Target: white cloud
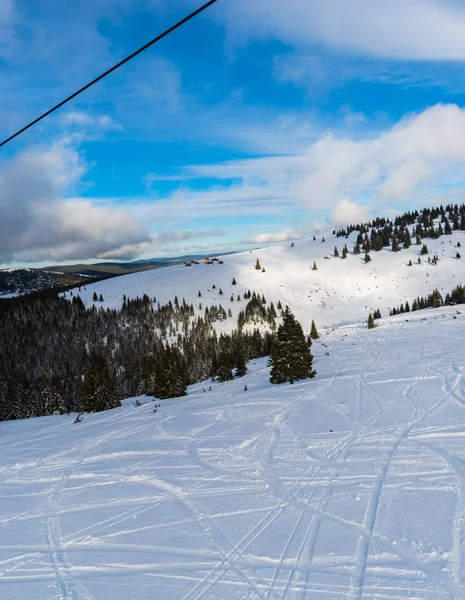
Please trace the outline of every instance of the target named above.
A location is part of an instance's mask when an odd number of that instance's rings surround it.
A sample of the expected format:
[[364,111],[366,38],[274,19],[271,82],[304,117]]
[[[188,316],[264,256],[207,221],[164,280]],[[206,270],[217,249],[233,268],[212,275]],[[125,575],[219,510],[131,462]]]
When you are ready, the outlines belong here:
[[10,47],[13,37],[14,27],[17,22],[17,14],[14,0],[0,0],[0,57]]
[[366,194],[373,201],[396,204],[416,202],[426,190],[444,185],[455,185],[464,184],[463,170],[465,166],[465,110],[455,105],[437,105],[419,114],[405,118],[389,130],[369,139],[355,140],[327,135],[309,148],[307,155],[308,174],[301,187],[305,204],[309,206],[328,204],[332,205],[347,196],[357,199]]
[[342,203],[334,215],[339,215],[344,207],[353,218],[365,214],[363,207],[369,204],[374,208],[413,205],[429,204],[432,195],[442,193],[444,186],[465,186],[465,110],[455,105],[436,105],[416,115],[410,115],[389,129],[364,138],[344,136],[328,133],[309,146],[304,153],[291,156],[278,156],[239,160],[209,165],[194,165],[186,168],[185,177],[216,180],[216,185],[207,191],[183,190],[153,204],[139,207],[144,214],[161,215],[173,212],[182,217],[223,216],[260,214],[273,215],[286,215],[300,207],[310,211],[330,211],[347,198],[359,208]]
[[115,251],[125,245],[147,241],[150,237],[142,224],[125,209],[96,203],[85,199],[66,200],[66,193],[77,184],[87,168],[77,149],[66,141],[61,140],[50,146],[32,149],[18,155],[10,161],[3,164],[0,171],[0,262],[36,262],[46,260],[81,260],[98,257],[107,252]]
[[245,240],[245,243],[250,244],[260,244],[277,243],[287,241],[297,240],[302,238],[308,234],[301,230],[295,230],[288,229],[279,232],[263,233],[250,237]]
[[328,218],[328,222],[336,226],[345,226],[349,224],[364,223],[370,220],[370,208],[366,206],[361,206],[351,201],[347,197],[338,203]]
[[63,114],[61,118],[62,122],[65,126],[76,126],[87,131],[90,129],[96,129],[100,132],[105,131],[115,130],[119,131],[123,129],[121,125],[115,122],[112,118],[107,115],[98,115],[94,116],[81,111],[72,111]]
[[101,253],[99,257],[103,259],[116,260],[126,260],[133,259],[142,255],[153,257],[153,253],[163,247],[163,253],[171,252],[176,253],[175,249],[166,247],[177,242],[198,238],[219,237],[225,235],[224,229],[217,228],[210,230],[170,230],[164,231],[151,237],[150,240],[134,244],[129,244],[117,249]]
[[269,37],[276,38],[293,47],[309,48],[317,44],[371,56],[400,59],[465,60],[465,8],[462,2],[450,0],[389,0],[347,0],[343,2],[339,0],[289,0],[284,3],[279,0],[237,0],[229,6],[226,18],[231,37],[239,41],[252,38]]

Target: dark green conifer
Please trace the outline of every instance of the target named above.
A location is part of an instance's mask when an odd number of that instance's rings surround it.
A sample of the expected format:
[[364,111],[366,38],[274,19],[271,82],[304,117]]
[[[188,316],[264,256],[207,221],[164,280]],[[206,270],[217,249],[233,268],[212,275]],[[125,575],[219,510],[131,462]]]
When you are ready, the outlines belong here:
[[369,313],[368,320],[368,328],[371,329],[376,327],[376,323],[375,325],[374,320],[372,313]]
[[270,383],[277,384],[286,382],[293,383],[295,381],[314,377],[316,373],[312,368],[312,364],[313,358],[304,335],[302,328],[287,306],[283,313],[283,321],[278,329],[276,341],[271,350],[269,362],[271,366],[270,379]]
[[310,335],[312,339],[316,340],[317,339],[320,337],[315,324],[314,320],[312,320]]

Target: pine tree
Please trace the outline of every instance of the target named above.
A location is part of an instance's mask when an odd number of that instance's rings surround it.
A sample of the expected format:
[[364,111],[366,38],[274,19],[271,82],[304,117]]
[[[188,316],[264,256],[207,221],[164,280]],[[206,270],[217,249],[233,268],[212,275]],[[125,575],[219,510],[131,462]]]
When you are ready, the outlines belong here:
[[421,252],[421,255],[425,255],[428,254],[429,250],[428,252],[428,247],[425,245],[427,244],[423,244],[420,254]]
[[270,381],[273,384],[288,382],[292,384],[295,381],[314,377],[316,373],[312,368],[313,357],[310,351],[301,326],[287,306],[286,307],[283,313],[283,320],[278,329],[276,341],[271,350],[269,362],[271,366]]
[[98,412],[122,406],[116,394],[116,388],[114,378],[110,373],[107,362],[103,353],[93,350],[89,356],[87,369],[81,389],[80,412]]
[[232,285],[236,285],[237,283],[234,277],[233,276]]
[[311,329],[310,335],[312,339],[316,340],[317,339],[320,337],[315,324],[314,320],[312,320]]
[[335,245],[334,252],[334,256],[337,257],[339,256],[339,253],[337,248]]
[[433,292],[431,298],[431,303],[433,308],[437,308],[443,306],[444,302],[442,297],[438,289],[436,287]]
[[411,239],[410,234],[408,228],[405,228],[405,231],[403,241],[403,246],[405,250],[411,246]]
[[186,374],[186,367],[179,349],[173,347],[167,346],[163,353],[157,366],[155,394],[154,395],[162,399],[179,397],[187,395]]
[[223,382],[233,380],[233,374],[232,370],[233,366],[231,356],[228,351],[221,351],[218,362],[219,366],[216,375],[216,377],[219,382]]
[[376,327],[376,323],[375,325],[374,320],[372,313],[369,313],[368,320],[368,328],[371,329]]
[[257,257],[255,267],[256,270],[261,270],[262,268],[259,260]]
[[93,301],[96,302],[98,301],[98,297],[96,292],[94,291],[93,297]]
[[348,250],[346,245],[345,245],[342,251],[342,259],[346,259],[347,258]]
[[239,335],[237,339],[236,344],[235,369],[236,367],[235,374],[236,377],[242,377],[246,375],[247,371],[247,360],[245,346],[245,341],[243,336]]
[[368,252],[365,253],[365,259],[364,257],[365,263],[369,263],[371,260],[371,258]]
[[313,264],[312,270],[316,271],[317,270],[317,266],[315,260]]

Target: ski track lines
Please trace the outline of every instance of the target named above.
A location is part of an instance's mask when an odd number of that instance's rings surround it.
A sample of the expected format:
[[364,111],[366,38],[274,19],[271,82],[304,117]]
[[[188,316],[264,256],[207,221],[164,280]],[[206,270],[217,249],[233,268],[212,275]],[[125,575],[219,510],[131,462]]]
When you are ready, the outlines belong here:
[[[318,373],[316,380],[281,386],[268,386],[266,360],[257,360],[244,380],[213,386],[204,394],[200,385],[187,398],[165,402],[155,415],[150,404],[137,408],[128,403],[123,408],[98,415],[86,415],[82,424],[72,424],[72,417],[57,417],[22,441],[13,424],[4,438],[0,468],[0,597],[12,600],[29,596],[39,600],[110,600],[122,598],[177,600],[390,600],[405,598],[428,600],[465,599],[462,545],[465,539],[465,435],[462,425],[465,409],[461,365],[465,364],[465,352],[444,342],[462,333],[462,320],[443,321],[437,344],[431,346],[432,325],[425,331],[418,320],[408,324],[398,320],[370,331],[356,327],[340,328],[313,345]],[[445,517],[435,527],[438,498]],[[433,507],[429,515],[415,513],[420,505]],[[15,511],[15,498],[24,498]]]

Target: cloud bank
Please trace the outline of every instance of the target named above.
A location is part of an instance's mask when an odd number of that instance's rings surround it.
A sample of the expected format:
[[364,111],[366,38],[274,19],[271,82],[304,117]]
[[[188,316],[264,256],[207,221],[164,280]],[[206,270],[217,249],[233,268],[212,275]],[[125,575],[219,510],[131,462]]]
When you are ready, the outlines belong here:
[[145,229],[126,209],[102,204],[97,204],[85,199],[67,199],[66,193],[77,184],[87,168],[77,149],[65,139],[47,147],[31,149],[18,155],[0,168],[0,262],[27,262],[77,260],[99,257],[127,245],[149,241],[150,237]]
[[207,193],[196,191],[177,193],[160,203],[166,207],[171,203],[180,207],[188,214],[190,206],[199,215],[229,215],[240,210],[247,214],[286,214],[293,210],[302,209],[308,211],[334,211],[330,222],[360,220],[368,215],[370,207],[377,212],[395,207],[420,206],[441,199],[445,194],[465,187],[465,110],[456,105],[436,105],[418,114],[408,116],[387,130],[370,135],[351,137],[325,133],[301,154],[236,160],[210,165],[192,165],[185,170],[185,178],[211,178],[220,181],[236,183],[223,188],[216,187]]
[[465,60],[465,8],[462,2],[450,0],[389,0],[347,0],[343,2],[339,0],[289,0],[285,3],[278,0],[237,0],[228,7],[226,21],[232,39],[242,41],[260,38],[272,38],[280,40],[291,47],[308,48],[318,45],[381,58],[424,60]]

